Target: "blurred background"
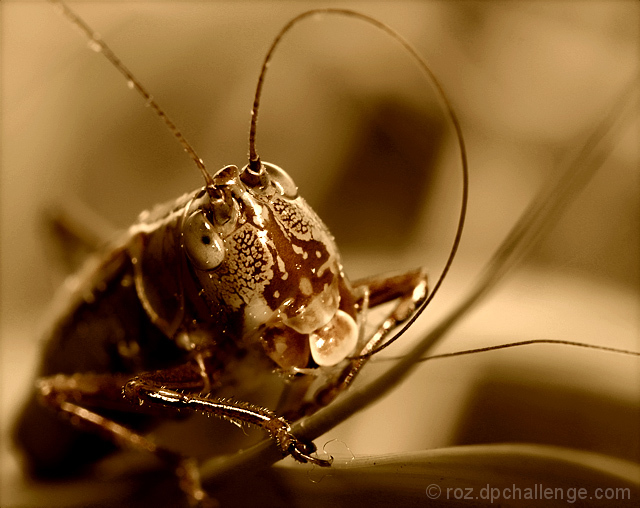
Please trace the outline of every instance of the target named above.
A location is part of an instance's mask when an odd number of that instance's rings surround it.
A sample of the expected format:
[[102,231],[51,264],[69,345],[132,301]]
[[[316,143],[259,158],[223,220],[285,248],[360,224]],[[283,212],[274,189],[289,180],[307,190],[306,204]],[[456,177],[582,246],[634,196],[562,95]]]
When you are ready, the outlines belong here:
[[[640,61],[640,7],[637,2],[256,2],[83,2],[70,4],[104,39],[182,130],[212,173],[226,164],[246,164],[250,111],[260,66],[273,37],[287,20],[306,9],[331,5],[356,9],[389,24],[417,47],[441,82],[461,120],[471,170],[468,220],[458,258],[441,292],[408,337],[384,354],[396,357],[460,299],[542,184],[565,168],[636,75]],[[65,272],[45,225],[45,212],[62,204],[81,203],[118,228],[128,227],[142,210],[202,186],[199,173],[162,124],[105,59],[88,49],[86,40],[48,3],[2,2],[2,15],[1,332],[1,353],[2,507],[54,502],[24,484],[6,436],[12,417],[29,390],[37,363],[41,320]],[[434,282],[448,255],[459,213],[461,182],[458,148],[438,97],[408,55],[389,37],[357,20],[325,15],[296,27],[284,40],[268,71],[258,126],[257,149],[263,160],[280,165],[294,177],[302,194],[328,224],[342,250],[345,269],[351,278],[425,266]],[[317,441],[340,438],[354,454],[378,454],[474,443],[529,442],[568,446],[640,463],[640,367],[637,359],[617,354],[548,345],[428,362],[388,397]],[[640,265],[638,143],[640,139],[637,105],[598,174],[520,268],[436,349],[442,352],[536,338],[561,339],[638,350]],[[372,376],[389,365],[380,359],[366,374]]]

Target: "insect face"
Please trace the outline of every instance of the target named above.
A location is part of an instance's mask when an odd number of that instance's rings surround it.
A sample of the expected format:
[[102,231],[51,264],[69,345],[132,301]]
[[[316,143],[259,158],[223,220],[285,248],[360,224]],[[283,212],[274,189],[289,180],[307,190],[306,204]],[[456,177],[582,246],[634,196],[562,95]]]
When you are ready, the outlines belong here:
[[[273,164],[263,164],[260,173],[254,173],[247,167],[241,173],[236,166],[225,167],[213,176],[213,185],[203,188],[187,206],[179,232],[182,249],[186,253],[187,271],[197,280],[198,294],[186,297],[203,299],[216,326],[223,322],[220,333],[234,331],[246,341],[260,343],[272,360],[283,369],[308,367],[311,357],[317,366],[337,364],[353,351],[357,341],[354,304],[343,273],[334,239],[320,219],[297,193],[297,188],[287,173]],[[199,328],[208,320],[201,318],[196,321]],[[202,334],[190,332],[188,337],[197,337]]]

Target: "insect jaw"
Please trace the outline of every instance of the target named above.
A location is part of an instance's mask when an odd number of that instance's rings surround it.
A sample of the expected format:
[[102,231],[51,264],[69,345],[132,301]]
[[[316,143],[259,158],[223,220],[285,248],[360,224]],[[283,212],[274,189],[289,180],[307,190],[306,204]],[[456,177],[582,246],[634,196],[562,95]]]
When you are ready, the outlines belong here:
[[333,367],[339,364],[349,357],[355,350],[359,336],[359,328],[354,319],[345,311],[338,309],[326,323],[309,333],[301,333],[284,323],[284,320],[278,322],[274,320],[274,325],[263,327],[256,334],[266,353],[279,367],[287,372],[301,372],[310,367],[310,357],[317,366],[324,367]]
[[355,320],[349,313],[340,308],[341,298],[337,277],[320,292],[301,299],[292,296],[281,302],[275,310],[271,309],[264,298],[259,297],[244,308],[244,330],[249,342],[260,342],[268,356],[281,368],[288,372],[297,371],[308,368],[310,359],[318,366],[331,367],[340,363],[353,353],[358,343],[360,329]]

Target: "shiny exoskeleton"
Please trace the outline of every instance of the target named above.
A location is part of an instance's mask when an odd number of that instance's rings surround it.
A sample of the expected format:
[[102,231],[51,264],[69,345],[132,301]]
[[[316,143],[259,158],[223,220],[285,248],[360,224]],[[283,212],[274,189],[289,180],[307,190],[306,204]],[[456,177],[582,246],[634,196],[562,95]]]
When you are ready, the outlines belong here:
[[[274,39],[263,64],[255,96],[250,133],[249,164],[241,170],[229,165],[211,176],[191,146],[153,98],[97,34],[63,2],[52,0],[67,18],[89,38],[90,47],[104,55],[163,121],[199,168],[205,180],[204,187],[145,213],[122,236],[88,260],[80,272],[66,283],[57,315],[49,330],[34,394],[16,423],[15,440],[23,452],[27,468],[37,477],[67,476],[102,458],[119,446],[149,451],[176,468],[181,487],[193,504],[208,505],[209,499],[201,487],[195,460],[155,444],[144,435],[166,420],[201,413],[260,428],[268,433],[284,456],[326,467],[332,462],[315,456],[315,445],[296,439],[288,424],[325,406],[349,386],[372,354],[384,346],[390,332],[399,324],[413,318],[428,304],[426,274],[420,269],[393,276],[376,276],[351,283],[344,274],[335,240],[321,220],[300,196],[291,177],[276,165],[261,162],[254,148],[259,97],[269,60],[282,36],[301,20],[322,12],[359,18],[396,38],[440,89],[430,70],[412,47],[393,30],[374,19],[354,11],[330,8],[303,12],[291,20]],[[277,407],[270,409],[242,400],[247,387],[275,377],[285,385]],[[466,161],[459,125],[446,98],[442,95],[460,140],[465,185],[459,227],[448,261],[429,298],[435,293],[454,257],[462,229],[466,205]],[[373,333],[365,334],[368,308],[395,300],[395,305]]]
[[[142,435],[164,418],[175,416],[174,409],[206,413],[263,428],[273,437],[282,453],[326,467],[330,462],[311,455],[316,447],[297,440],[280,414],[284,410],[291,419],[301,417],[326,404],[349,385],[367,358],[356,358],[374,349],[394,326],[409,317],[426,296],[426,278],[420,270],[389,278],[379,277],[351,284],[344,274],[335,242],[325,225],[300,196],[289,174],[273,164],[259,163],[259,171],[228,166],[216,173],[205,187],[140,215],[139,220],[113,245],[89,262],[66,286],[66,303],[47,339],[36,396],[44,405],[29,404],[19,422],[17,436],[31,471],[42,476],[64,475],[112,451],[114,443],[149,450],[184,468],[185,458],[156,447]],[[267,375],[285,376],[291,385],[300,385],[296,398],[274,411],[237,400],[215,399],[217,392],[233,393],[235,387]],[[363,336],[367,307],[398,298],[397,306],[372,337]],[[194,498],[203,497],[195,479],[184,488]],[[308,394],[306,389],[318,378],[321,387]],[[71,417],[75,427],[55,414]]]

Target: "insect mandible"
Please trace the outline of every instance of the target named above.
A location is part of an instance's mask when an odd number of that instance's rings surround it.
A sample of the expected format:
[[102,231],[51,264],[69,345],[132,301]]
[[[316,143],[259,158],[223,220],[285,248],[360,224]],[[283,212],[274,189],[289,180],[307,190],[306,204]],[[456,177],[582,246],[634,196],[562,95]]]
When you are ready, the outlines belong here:
[[[328,467],[331,461],[315,456],[314,443],[300,442],[290,431],[289,423],[326,405],[349,386],[372,352],[381,346],[396,327],[410,318],[428,302],[426,274],[420,269],[397,275],[372,277],[351,283],[344,273],[333,237],[312,209],[298,195],[296,185],[285,171],[273,164],[261,162],[255,151],[255,130],[260,92],[266,67],[279,40],[297,21],[314,14],[310,11],[293,19],[277,37],[265,60],[256,95],[250,133],[250,161],[242,170],[230,165],[212,175],[169,119],[167,124],[197,164],[205,181],[205,187],[143,213],[132,227],[99,256],[89,261],[71,283],[67,307],[52,327],[45,349],[36,396],[47,408],[29,404],[19,425],[18,439],[27,456],[28,468],[40,475],[59,475],[94,461],[112,450],[112,442],[155,453],[180,470],[183,488],[194,502],[206,499],[190,459],[156,446],[143,435],[163,417],[175,416],[177,411],[206,413],[266,430],[284,455],[289,454],[299,461]],[[244,401],[219,397],[252,378],[256,384],[274,372],[288,379],[287,393],[275,411]],[[166,114],[91,29],[60,2],[61,8],[86,34],[97,51],[103,53],[147,99],[147,104],[166,120]],[[397,302],[381,326],[371,336],[363,333],[368,309],[390,301]],[[355,16],[395,36],[429,74],[428,68],[406,42],[376,20],[349,10],[323,10]],[[44,424],[55,428],[57,448],[38,442],[39,428]],[[434,295],[455,254],[464,218],[464,204],[456,237],[446,268],[428,298]],[[78,429],[56,419],[55,412],[72,420]]]

